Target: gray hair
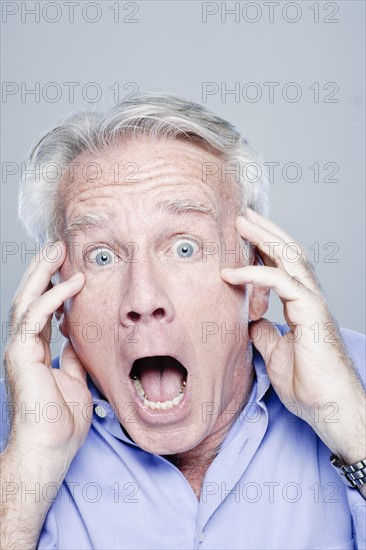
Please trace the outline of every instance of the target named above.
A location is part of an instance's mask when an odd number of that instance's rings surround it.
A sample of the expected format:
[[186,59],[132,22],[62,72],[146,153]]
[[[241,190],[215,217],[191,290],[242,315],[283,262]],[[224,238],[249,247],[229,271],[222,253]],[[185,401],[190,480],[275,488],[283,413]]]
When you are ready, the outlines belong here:
[[72,113],[59,124],[44,134],[30,152],[26,160],[26,171],[19,188],[19,216],[30,236],[43,243],[47,240],[56,240],[61,238],[64,223],[58,185],[66,171],[79,155],[86,153],[92,155],[107,149],[125,137],[143,135],[155,138],[172,138],[198,143],[208,148],[225,164],[224,170],[232,180],[232,172],[237,186],[237,197],[232,197],[238,213],[244,213],[247,206],[263,214],[267,214],[268,204],[268,180],[261,156],[252,149],[236,127],[198,104],[169,94],[151,93],[144,93],[117,104],[105,110],[95,111],[80,110]]

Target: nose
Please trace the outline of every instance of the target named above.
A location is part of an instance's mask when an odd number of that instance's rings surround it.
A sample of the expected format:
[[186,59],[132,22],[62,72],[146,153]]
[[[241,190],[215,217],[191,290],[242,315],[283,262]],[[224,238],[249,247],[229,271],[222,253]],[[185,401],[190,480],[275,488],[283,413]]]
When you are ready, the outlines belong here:
[[140,258],[140,261],[135,263],[131,262],[125,275],[122,282],[123,287],[119,312],[119,316],[121,324],[126,327],[130,326],[132,321],[134,323],[147,324],[155,323],[168,324],[174,319],[174,307],[168,295],[167,290],[158,267],[153,264],[153,260],[144,259]]

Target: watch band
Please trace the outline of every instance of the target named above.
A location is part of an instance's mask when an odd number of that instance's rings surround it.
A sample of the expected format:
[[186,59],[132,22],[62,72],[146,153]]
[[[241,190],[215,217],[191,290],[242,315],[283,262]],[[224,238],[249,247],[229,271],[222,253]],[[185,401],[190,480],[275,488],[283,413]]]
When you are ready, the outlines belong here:
[[349,465],[344,465],[336,455],[331,454],[330,461],[344,481],[349,487],[356,488],[366,484],[366,458],[353,464]]

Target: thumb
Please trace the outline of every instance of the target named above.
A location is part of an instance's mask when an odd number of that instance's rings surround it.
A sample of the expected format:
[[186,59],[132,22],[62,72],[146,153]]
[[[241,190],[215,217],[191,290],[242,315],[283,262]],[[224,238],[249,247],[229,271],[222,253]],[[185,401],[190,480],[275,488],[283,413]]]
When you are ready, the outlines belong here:
[[262,356],[265,362],[266,366],[269,364],[272,353],[281,338],[281,334],[275,325],[265,318],[262,318],[257,321],[251,322],[249,326],[249,334],[254,346]]
[[86,372],[77,355],[69,339],[67,339],[62,346],[60,356],[60,369],[68,374],[72,377],[77,379],[84,384],[86,384],[87,377]]

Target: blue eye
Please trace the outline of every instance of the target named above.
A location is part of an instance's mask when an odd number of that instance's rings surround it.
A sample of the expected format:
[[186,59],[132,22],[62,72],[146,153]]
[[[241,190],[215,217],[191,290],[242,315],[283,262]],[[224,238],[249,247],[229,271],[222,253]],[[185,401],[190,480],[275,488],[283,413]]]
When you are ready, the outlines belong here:
[[104,252],[98,252],[98,254],[96,256],[96,261],[98,265],[107,265],[112,262],[112,255],[108,252],[102,251]]
[[182,241],[177,247],[177,252],[180,257],[184,258],[188,258],[192,256],[194,252],[194,248],[191,243],[190,243],[186,241]]
[[92,251],[89,255],[89,259],[96,262],[99,266],[105,266],[110,264],[114,262],[114,254],[110,251],[106,249],[99,249]]

